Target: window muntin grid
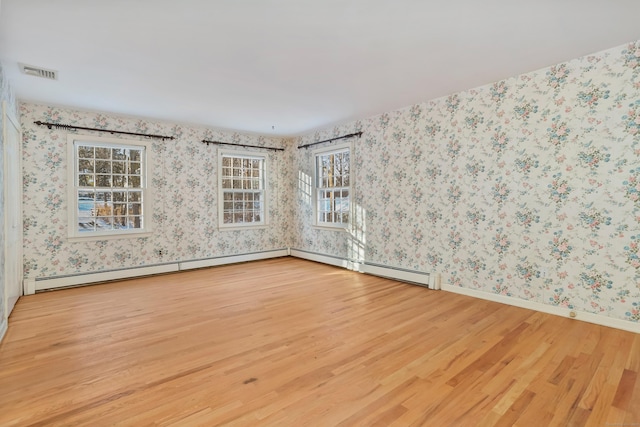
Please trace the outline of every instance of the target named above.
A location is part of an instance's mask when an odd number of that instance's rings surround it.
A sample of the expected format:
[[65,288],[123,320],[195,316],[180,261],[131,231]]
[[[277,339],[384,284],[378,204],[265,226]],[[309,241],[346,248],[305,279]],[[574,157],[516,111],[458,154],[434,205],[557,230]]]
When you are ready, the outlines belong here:
[[260,225],[265,223],[265,158],[227,154],[223,154],[221,164],[222,212],[222,225]]
[[77,231],[79,235],[99,232],[140,231],[144,230],[144,175],[145,147],[87,143],[78,141],[75,145],[76,164],[75,181],[77,204],[76,216],[77,222]]
[[315,155],[316,187],[316,221],[317,225],[337,226],[341,227],[346,226],[349,222],[350,200],[350,149],[341,149],[335,151],[319,153]]

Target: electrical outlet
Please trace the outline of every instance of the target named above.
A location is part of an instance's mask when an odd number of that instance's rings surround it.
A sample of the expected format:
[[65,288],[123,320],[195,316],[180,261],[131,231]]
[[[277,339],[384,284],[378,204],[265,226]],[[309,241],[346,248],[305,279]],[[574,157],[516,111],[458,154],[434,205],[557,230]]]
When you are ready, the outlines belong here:
[[157,249],[156,252],[157,255],[161,257],[164,255],[162,254],[164,254],[162,249]]

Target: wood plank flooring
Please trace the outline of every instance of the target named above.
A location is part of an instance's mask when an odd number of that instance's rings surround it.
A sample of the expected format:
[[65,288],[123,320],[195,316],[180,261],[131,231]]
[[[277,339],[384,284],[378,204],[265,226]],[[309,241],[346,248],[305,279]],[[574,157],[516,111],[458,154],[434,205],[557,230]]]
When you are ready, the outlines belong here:
[[640,425],[640,335],[441,291],[436,291],[293,258],[282,258],[38,294],[20,299],[12,315],[9,330],[0,347],[0,426],[150,425],[175,426],[559,426]]

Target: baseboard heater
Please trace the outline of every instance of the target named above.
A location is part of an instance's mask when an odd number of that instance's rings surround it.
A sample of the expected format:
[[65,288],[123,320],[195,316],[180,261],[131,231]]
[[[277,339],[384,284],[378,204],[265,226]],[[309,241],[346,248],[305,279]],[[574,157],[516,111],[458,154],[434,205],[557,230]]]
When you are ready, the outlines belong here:
[[426,287],[435,290],[440,289],[440,283],[438,275],[430,273],[422,272],[389,266],[371,263],[365,263],[360,265],[359,271],[364,273],[393,279]]
[[423,272],[378,264],[366,262],[354,262],[340,257],[304,250],[291,248],[290,251],[291,256],[336,266],[364,273],[419,285],[424,286],[430,289],[440,289],[440,275],[432,273]]
[[30,279],[25,279],[25,295],[32,294],[38,291],[42,291],[110,281],[144,276],[160,274],[207,267],[288,256],[289,252],[288,248],[273,250],[216,257],[211,258],[169,263],[96,272]]

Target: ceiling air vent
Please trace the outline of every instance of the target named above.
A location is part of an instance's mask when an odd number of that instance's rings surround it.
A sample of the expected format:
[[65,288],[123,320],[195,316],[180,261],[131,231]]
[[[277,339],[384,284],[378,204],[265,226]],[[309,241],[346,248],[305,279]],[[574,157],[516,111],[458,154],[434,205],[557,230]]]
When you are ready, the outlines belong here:
[[19,65],[21,72],[27,75],[55,80],[59,79],[58,78],[58,72],[54,70],[51,70],[39,67],[19,63]]

